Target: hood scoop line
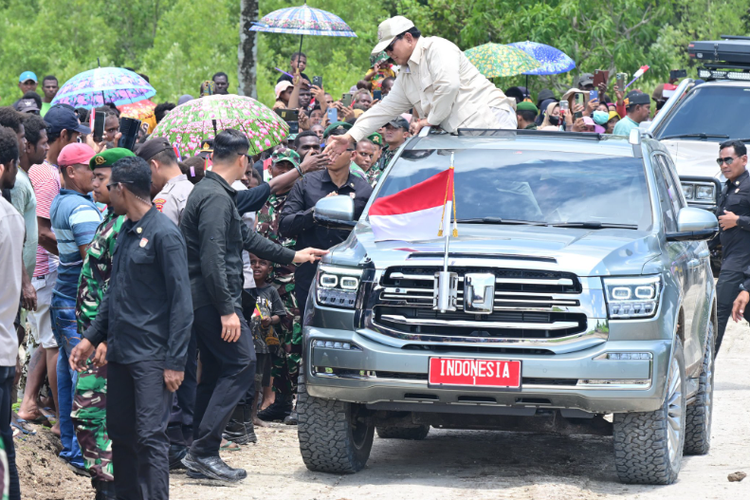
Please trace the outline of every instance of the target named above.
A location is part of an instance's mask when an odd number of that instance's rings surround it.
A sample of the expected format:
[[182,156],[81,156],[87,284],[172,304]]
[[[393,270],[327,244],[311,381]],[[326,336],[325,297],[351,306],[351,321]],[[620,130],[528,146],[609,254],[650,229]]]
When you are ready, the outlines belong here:
[[[557,261],[554,257],[535,256],[508,254],[485,253],[450,252],[448,258],[471,258],[484,259],[505,260],[539,262],[552,263],[556,265]],[[409,254],[406,260],[444,258],[444,252],[431,252],[414,252]]]

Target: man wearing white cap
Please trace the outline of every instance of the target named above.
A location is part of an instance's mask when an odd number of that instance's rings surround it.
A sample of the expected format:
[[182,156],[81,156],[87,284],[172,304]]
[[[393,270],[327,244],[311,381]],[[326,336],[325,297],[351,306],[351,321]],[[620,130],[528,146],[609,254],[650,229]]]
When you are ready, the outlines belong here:
[[416,132],[424,126],[438,126],[452,134],[460,128],[516,129],[517,125],[514,100],[507,97],[478,71],[455,44],[440,37],[422,37],[420,32],[408,18],[396,16],[381,23],[378,30],[379,42],[373,50],[373,54],[383,51],[401,68],[392,90],[382,102],[362,115],[348,134],[336,137],[327,149],[340,153],[347,148],[350,140],[358,141],[368,136],[397,116],[413,108],[420,118],[416,123]]

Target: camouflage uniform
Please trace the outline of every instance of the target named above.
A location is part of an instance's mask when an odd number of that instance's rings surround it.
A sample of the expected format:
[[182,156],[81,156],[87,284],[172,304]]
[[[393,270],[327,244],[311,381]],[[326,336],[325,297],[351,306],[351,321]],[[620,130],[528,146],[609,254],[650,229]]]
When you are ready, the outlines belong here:
[[[108,435],[106,425],[107,366],[96,368],[89,359],[86,369],[78,375],[71,415],[86,467],[94,479],[102,481],[113,481],[112,450],[112,443]],[[98,308],[106,290],[111,272],[112,257],[117,237],[124,221],[124,216],[116,216],[110,207],[98,228],[84,260],[80,277],[76,308],[76,314],[79,333],[83,333],[91,324],[97,314]]]
[[[273,356],[272,374],[274,378],[275,389],[282,394],[293,394],[296,389],[301,353],[302,336],[301,317],[294,291],[294,273],[296,268],[294,264],[284,265],[274,264],[271,280],[278,292],[287,312],[286,316],[281,318],[281,330],[279,356]],[[278,230],[280,213],[288,194],[280,195],[272,194],[264,206],[257,214],[256,230],[260,235],[285,247],[293,249],[296,243],[294,239],[280,237]],[[291,352],[285,351],[288,345]]]

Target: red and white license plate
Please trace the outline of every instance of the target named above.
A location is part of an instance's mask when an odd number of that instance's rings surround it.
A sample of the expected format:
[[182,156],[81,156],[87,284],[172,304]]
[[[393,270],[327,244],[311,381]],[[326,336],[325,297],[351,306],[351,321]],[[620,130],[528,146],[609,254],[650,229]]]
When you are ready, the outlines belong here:
[[513,360],[492,360],[431,357],[429,361],[428,383],[432,385],[513,388],[521,388],[521,361]]

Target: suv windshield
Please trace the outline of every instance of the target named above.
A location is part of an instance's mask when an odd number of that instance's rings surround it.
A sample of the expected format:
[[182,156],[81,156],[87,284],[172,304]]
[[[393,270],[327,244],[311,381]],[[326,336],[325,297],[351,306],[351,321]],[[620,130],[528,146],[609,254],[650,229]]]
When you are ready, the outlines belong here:
[[[495,223],[526,221],[553,225],[570,222],[585,223],[587,227],[619,225],[645,230],[651,227],[652,216],[649,193],[642,159],[588,154],[542,151],[505,150],[458,150],[455,154],[455,183],[457,218],[459,222],[464,221]],[[450,150],[410,150],[404,152],[382,183],[377,195],[379,198],[397,193],[449,168],[450,164]]]
[[680,138],[692,140],[704,140],[716,142],[721,142],[730,138],[735,139],[741,139],[750,138],[750,122],[747,118],[747,109],[750,109],[750,88],[726,86],[701,86],[697,87],[678,104],[675,110],[660,126],[656,133],[657,139]]

